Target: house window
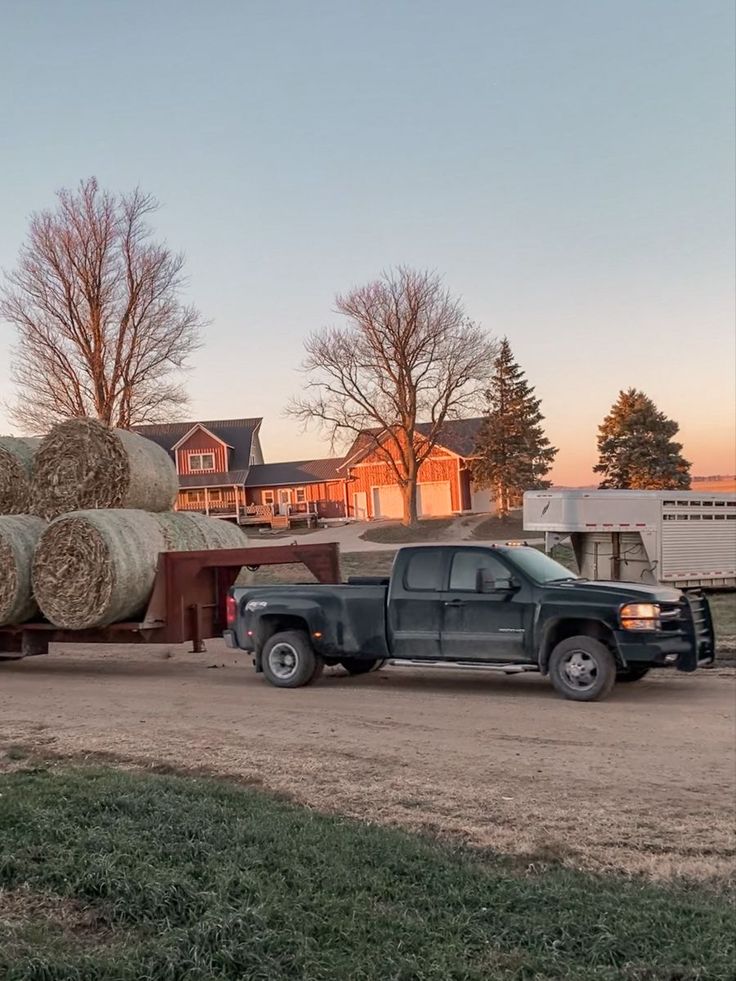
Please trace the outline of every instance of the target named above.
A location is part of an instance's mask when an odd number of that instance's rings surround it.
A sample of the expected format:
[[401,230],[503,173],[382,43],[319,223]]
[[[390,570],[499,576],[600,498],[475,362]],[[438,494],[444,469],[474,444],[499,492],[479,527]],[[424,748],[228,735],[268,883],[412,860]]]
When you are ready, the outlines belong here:
[[198,453],[189,455],[189,467],[191,472],[206,471],[214,471],[215,467],[215,458],[213,453]]
[[222,498],[222,493],[220,489],[214,489],[209,491],[209,500],[214,502],[215,501],[219,502]]
[[295,499],[297,503],[302,503],[306,502],[306,492],[305,488],[296,488],[295,493]]
[[265,505],[273,505],[275,499],[273,490],[264,490],[262,493],[262,500]]
[[188,499],[190,503],[204,503],[204,491],[197,491],[190,491],[188,495]]

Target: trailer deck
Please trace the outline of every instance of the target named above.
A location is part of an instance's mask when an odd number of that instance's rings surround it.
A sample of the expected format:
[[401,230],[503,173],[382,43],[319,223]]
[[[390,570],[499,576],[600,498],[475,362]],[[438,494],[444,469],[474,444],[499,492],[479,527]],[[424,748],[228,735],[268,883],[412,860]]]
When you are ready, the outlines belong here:
[[204,639],[221,636],[225,627],[227,594],[242,569],[255,570],[265,565],[302,564],[322,583],[337,583],[341,581],[338,545],[322,544],[249,547],[244,548],[165,552],[160,554],[153,588],[144,616],[140,621],[115,623],[105,627],[73,631],[59,628],[45,621],[34,621],[0,627],[0,657],[20,657],[47,653],[49,643],[113,643],[181,644],[191,641],[193,653],[205,652]]

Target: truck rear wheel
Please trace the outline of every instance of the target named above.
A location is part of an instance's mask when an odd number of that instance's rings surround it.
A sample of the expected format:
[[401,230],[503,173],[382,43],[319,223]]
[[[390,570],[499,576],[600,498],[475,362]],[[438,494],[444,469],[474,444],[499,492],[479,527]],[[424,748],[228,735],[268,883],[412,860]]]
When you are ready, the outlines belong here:
[[261,664],[263,673],[269,682],[276,687],[291,688],[302,687],[316,680],[321,673],[322,660],[315,652],[306,634],[301,631],[285,631],[272,635],[264,646],[261,657]]
[[558,693],[568,699],[580,701],[591,701],[603,699],[610,693],[616,680],[616,662],[612,653],[604,644],[592,637],[581,635],[562,640],[552,651],[549,662],[549,674],[553,685]]
[[385,662],[381,659],[369,659],[345,658],[340,660],[340,664],[349,674],[355,676],[371,672],[378,669]]

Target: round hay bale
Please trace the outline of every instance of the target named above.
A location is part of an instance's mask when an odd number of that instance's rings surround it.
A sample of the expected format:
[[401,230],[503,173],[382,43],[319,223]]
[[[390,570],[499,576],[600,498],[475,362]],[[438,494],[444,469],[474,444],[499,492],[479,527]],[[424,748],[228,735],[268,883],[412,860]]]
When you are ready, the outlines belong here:
[[27,514],[30,509],[31,499],[31,473],[33,460],[41,442],[40,438],[27,438],[4,436],[0,438],[0,515]]
[[31,583],[31,574],[34,551],[46,524],[41,518],[27,515],[0,516],[0,625],[26,622],[38,614],[38,607],[33,597]]
[[85,629],[137,618],[144,613],[153,585],[160,552],[208,548],[243,546],[245,539],[240,529],[234,526],[223,528],[220,519],[179,513],[153,514],[133,509],[80,510],[60,517],[48,526],[38,542],[33,563],[32,583],[35,596],[41,611],[50,622],[64,629]]
[[41,442],[33,463],[32,482],[33,512],[49,519],[72,511],[103,508],[127,508],[155,512],[172,509],[178,492],[178,481],[173,461],[162,447],[136,433],[119,429],[110,429],[98,421],[90,419],[72,419],[55,426]]
[[195,512],[169,512],[156,515],[166,541],[166,550],[173,551],[246,547],[247,538],[238,526],[222,519],[207,517]]

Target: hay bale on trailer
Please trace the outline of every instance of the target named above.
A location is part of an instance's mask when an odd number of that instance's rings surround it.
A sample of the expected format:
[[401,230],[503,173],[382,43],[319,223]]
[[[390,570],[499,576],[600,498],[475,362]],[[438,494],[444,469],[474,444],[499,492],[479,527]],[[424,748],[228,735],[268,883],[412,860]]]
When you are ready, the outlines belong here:
[[41,442],[40,438],[28,438],[5,436],[0,436],[0,515],[27,514],[30,509],[31,497],[31,475],[33,460]]
[[38,517],[26,515],[0,516],[0,625],[25,622],[38,614],[38,607],[32,595],[31,578],[32,565],[35,548],[46,525],[44,521]]
[[103,508],[129,508],[152,512],[166,511],[172,508],[178,492],[178,482],[175,467],[167,452],[155,443],[133,432],[110,428],[93,419],[73,419],[59,424],[42,440],[35,457],[32,474],[33,512],[45,518],[53,518],[72,511]]
[[49,621],[58,627],[77,630],[103,626],[140,617],[144,612],[152,590],[160,552],[207,548],[240,547],[245,546],[245,537],[237,526],[224,526],[220,519],[174,513],[161,515],[130,509],[78,511],[59,517],[48,526],[36,548],[32,574],[33,590],[40,609]]
[[231,548],[244,547],[248,541],[238,526],[219,518],[211,518],[195,512],[169,512],[156,515],[163,532],[167,551],[181,551],[220,548]]

